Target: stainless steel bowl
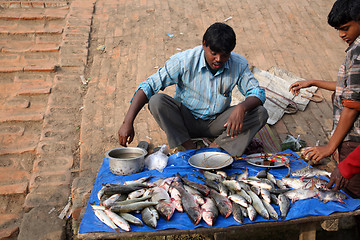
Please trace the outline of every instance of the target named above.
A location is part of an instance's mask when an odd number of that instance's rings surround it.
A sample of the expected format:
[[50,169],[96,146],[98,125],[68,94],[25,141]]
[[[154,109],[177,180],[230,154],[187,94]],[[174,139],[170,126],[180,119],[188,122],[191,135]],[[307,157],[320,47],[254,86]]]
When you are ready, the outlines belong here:
[[146,154],[147,156],[147,151],[144,149],[136,147],[120,147],[122,148],[117,148],[107,151],[105,155],[109,160],[109,166],[110,170],[113,174],[120,175],[128,175],[143,171],[144,167],[144,162]]

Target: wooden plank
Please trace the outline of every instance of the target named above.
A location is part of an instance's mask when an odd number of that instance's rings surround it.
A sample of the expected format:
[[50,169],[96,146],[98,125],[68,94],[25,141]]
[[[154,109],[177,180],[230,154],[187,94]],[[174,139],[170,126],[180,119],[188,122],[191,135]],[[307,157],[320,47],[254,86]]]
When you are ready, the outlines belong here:
[[302,224],[300,225],[300,229],[299,240],[315,240],[316,238],[316,226],[317,224],[313,222],[309,222],[309,223]]

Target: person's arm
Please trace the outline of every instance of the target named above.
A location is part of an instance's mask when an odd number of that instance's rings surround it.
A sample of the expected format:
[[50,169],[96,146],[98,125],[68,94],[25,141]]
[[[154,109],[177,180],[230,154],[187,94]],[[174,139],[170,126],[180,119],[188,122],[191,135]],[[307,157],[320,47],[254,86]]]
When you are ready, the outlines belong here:
[[245,100],[234,107],[234,109],[228,119],[224,126],[225,127],[227,128],[227,135],[233,137],[231,138],[235,137],[240,134],[243,126],[243,122],[244,118],[246,112],[251,110],[258,106],[262,105],[262,101],[258,98],[253,96],[248,96]]
[[335,91],[336,89],[336,82],[334,81],[315,80],[306,80],[304,81],[298,81],[290,85],[289,90],[290,91],[294,94],[292,95],[298,95],[301,88],[307,88],[313,86],[331,91]]
[[137,115],[141,109],[148,101],[148,99],[146,95],[142,89],[139,89],[135,94],[127,113],[121,126],[119,130],[118,131],[119,141],[120,145],[125,146],[125,147],[133,141],[135,133],[134,130],[133,124],[135,119]]
[[339,123],[338,124],[334,132],[327,145],[314,147],[308,149],[303,153],[308,156],[309,159],[316,162],[320,160],[325,157],[327,157],[334,153],[345,137],[350,129],[351,129],[354,123],[357,116],[358,116],[358,112],[357,110],[344,107],[340,115]]

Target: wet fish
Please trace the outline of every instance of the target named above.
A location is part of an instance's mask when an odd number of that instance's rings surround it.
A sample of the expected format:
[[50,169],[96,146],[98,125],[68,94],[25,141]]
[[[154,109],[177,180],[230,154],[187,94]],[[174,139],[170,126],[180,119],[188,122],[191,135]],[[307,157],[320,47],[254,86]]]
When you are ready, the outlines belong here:
[[279,204],[281,214],[280,215],[281,219],[285,219],[287,215],[290,208],[290,201],[287,196],[286,196],[283,194],[279,194],[278,199],[278,206]]
[[221,182],[223,183],[223,184],[230,189],[237,191],[240,191],[241,189],[241,183],[240,185],[239,181],[235,180],[225,180]]
[[279,194],[284,193],[293,189],[289,188],[282,189],[276,188],[278,189],[271,189],[268,191],[272,194]]
[[104,195],[104,191],[106,187],[105,188],[105,184],[103,184],[101,189],[98,191],[97,196],[100,201],[102,197]]
[[247,209],[247,213],[250,220],[250,221],[254,221],[255,220],[257,216],[257,212],[253,206],[254,205],[249,204],[248,208]]
[[194,196],[196,201],[199,205],[201,205],[205,203],[205,201],[203,197],[200,192],[193,188],[187,185],[183,185],[184,189]]
[[143,188],[147,188],[147,185],[145,184],[129,184],[131,185],[114,184],[110,183],[105,185],[104,192],[105,195],[111,195],[119,193],[122,193],[127,194],[132,192]]
[[157,220],[160,218],[158,211],[156,210],[154,206],[150,206],[148,207],[152,212],[154,216],[155,216]]
[[158,205],[159,202],[154,202],[145,201],[141,202],[137,202],[124,205],[113,205],[110,209],[111,211],[118,212],[129,212],[143,209],[144,208],[150,206]]
[[327,185],[328,181],[320,178],[314,177],[310,178],[302,179],[306,184],[305,183],[305,188],[310,188],[314,187],[318,189],[325,189]]
[[309,163],[305,168],[299,169],[292,172],[292,176],[305,178],[317,176],[326,176],[330,178],[331,173],[326,171],[327,170],[323,170],[316,168],[311,167]]
[[226,172],[224,171],[219,170],[215,172],[217,173],[216,174],[220,175],[224,178],[222,179],[227,179],[228,176]]
[[142,196],[143,196],[146,191],[146,189],[142,188],[144,189],[140,189],[132,192],[128,194],[128,199],[132,199],[141,197]]
[[177,176],[173,176],[175,177],[169,177],[163,180],[159,185],[159,187],[160,187],[167,191],[168,192],[170,187],[173,182],[179,182],[180,180],[181,179]]
[[142,202],[151,198],[151,196],[149,195],[147,196],[146,196],[138,198],[129,199],[121,201],[117,201],[111,206],[121,205],[125,205],[138,202]]
[[240,180],[247,179],[249,175],[249,173],[247,168],[245,165],[245,171],[244,169],[243,173],[242,173],[235,179],[238,181],[242,181]]
[[106,215],[104,210],[98,210],[100,209],[95,210],[94,208],[94,212],[97,218],[102,222],[117,232],[120,232],[120,228],[114,224],[114,222],[107,216],[109,215]]
[[268,212],[271,219],[278,220],[278,214],[272,205],[268,202],[263,199],[263,204],[265,207],[267,211]]
[[107,199],[102,202],[102,206],[103,205],[107,208],[109,208],[120,198],[121,194],[115,194],[113,195]]
[[266,178],[272,182],[272,183],[276,185],[277,182],[275,176],[269,172],[267,172],[267,174]]
[[293,202],[300,200],[302,200],[316,197],[318,192],[317,190],[305,189],[295,189],[284,193],[285,197],[286,196]]
[[276,179],[276,186],[280,189],[286,189],[287,188],[285,184],[279,179]]
[[270,193],[272,194],[270,194],[271,202],[277,205],[279,205],[278,196],[274,194]]
[[238,205],[240,208],[242,212],[243,217],[245,218],[249,217],[248,216],[247,208],[243,207],[240,205]]
[[259,187],[260,188],[264,188],[269,190],[273,188],[273,186],[266,182],[259,180],[255,180],[243,179],[245,180],[240,180],[243,181],[245,183],[249,184],[253,186]]
[[306,187],[306,183],[301,180],[302,179],[294,178],[282,178],[282,181],[285,185],[294,189],[301,189]]
[[199,205],[192,194],[186,191],[182,184],[178,182],[179,183],[173,184],[174,188],[175,188],[180,192],[181,198],[183,205],[184,211],[185,211],[192,222],[192,223],[196,225],[200,222],[201,218],[201,211]]
[[251,186],[250,188],[252,192],[253,192],[257,195],[259,196],[261,193],[261,188],[256,186]]
[[233,194],[227,197],[229,198],[229,199],[234,202],[246,208],[248,207],[248,203],[246,199],[240,195],[238,194]]
[[139,226],[143,226],[143,222],[141,221],[142,220],[129,213],[120,213],[120,216],[128,222],[134,225]]
[[246,190],[242,189],[241,190],[237,192],[237,193],[243,197],[249,204],[252,204],[252,199],[249,195]]
[[232,209],[233,217],[237,222],[242,223],[244,222],[244,218],[242,210],[240,205],[234,202],[232,204]]
[[210,195],[209,195],[215,202],[217,207],[218,207],[220,214],[226,218],[232,213],[232,206],[231,202],[228,198],[221,195],[217,192],[216,191],[211,189],[210,191]]
[[229,189],[221,182],[218,183],[219,189],[219,193],[224,196],[228,196]]
[[171,187],[169,191],[170,191],[170,196],[175,206],[175,209],[180,212],[183,212],[183,208],[181,198],[180,192],[175,188],[173,187]]
[[260,171],[255,175],[255,177],[260,178],[266,178],[268,170],[269,169],[265,169]]
[[129,181],[124,182],[124,185],[128,185],[140,183],[143,183],[147,181],[152,178],[154,177],[152,176],[146,176],[135,180]]
[[206,179],[214,181],[221,181],[225,178],[223,176],[215,173],[213,173],[209,171],[200,170],[200,171],[204,176]]
[[202,179],[202,180],[206,186],[209,186],[207,187],[212,188],[219,192],[219,187],[217,183],[213,180],[207,179]]
[[175,210],[175,206],[170,197],[168,193],[164,188],[160,187],[154,187],[153,190],[151,200],[154,202],[158,202],[158,203],[155,207],[156,209],[159,213],[165,220],[169,221],[173,214]]
[[250,191],[248,193],[252,199],[253,203],[252,204],[258,214],[259,214],[265,219],[269,219],[269,214],[266,209],[261,200],[254,192]]
[[260,194],[262,197],[262,199],[269,203],[271,202],[270,194],[269,190],[262,188],[260,190]]
[[146,225],[155,229],[157,226],[157,219],[156,217],[150,209],[150,208],[146,207],[148,208],[144,208],[141,212],[141,217],[143,221]]
[[337,201],[343,203],[344,203],[344,201],[347,197],[344,193],[337,191],[324,190],[320,190],[318,193],[318,197],[320,200],[325,202],[325,203],[329,201]]
[[201,207],[201,214],[202,218],[208,225],[213,226],[214,222],[215,222],[219,212],[214,201],[211,198],[207,197],[205,199],[205,205],[204,203]]
[[208,196],[208,195],[210,191],[209,187],[208,187],[205,185],[195,182],[194,182],[182,177],[180,177],[183,182],[187,185],[197,190],[204,196]]
[[122,217],[115,213],[109,210],[104,210],[105,214],[110,218],[112,222],[120,228],[125,231],[131,231],[129,223]]

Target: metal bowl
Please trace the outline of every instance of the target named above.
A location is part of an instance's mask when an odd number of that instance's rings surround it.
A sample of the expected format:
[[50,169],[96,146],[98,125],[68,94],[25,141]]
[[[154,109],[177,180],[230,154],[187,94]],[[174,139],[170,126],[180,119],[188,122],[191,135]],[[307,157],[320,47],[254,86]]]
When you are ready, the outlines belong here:
[[110,170],[113,174],[120,175],[128,175],[143,171],[144,167],[144,159],[147,154],[147,152],[145,149],[136,147],[120,147],[122,148],[117,148],[107,151],[105,155],[109,160],[109,166]]

